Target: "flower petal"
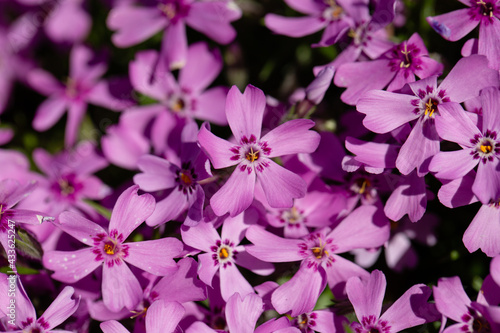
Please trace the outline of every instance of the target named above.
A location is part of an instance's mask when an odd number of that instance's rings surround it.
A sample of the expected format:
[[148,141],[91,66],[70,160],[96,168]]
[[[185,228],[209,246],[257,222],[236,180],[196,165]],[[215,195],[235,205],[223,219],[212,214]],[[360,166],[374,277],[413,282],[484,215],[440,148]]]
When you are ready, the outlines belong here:
[[41,104],[38,108],[34,117],[32,125],[35,130],[40,131],[44,131],[52,127],[62,116],[68,106],[68,102],[63,98],[59,96],[53,96],[55,97],[50,97]]
[[182,305],[177,302],[173,302],[164,300],[157,300],[151,304],[147,311],[146,319],[145,327],[146,325],[146,332],[151,333],[170,333],[175,331],[180,321],[184,315],[186,311]]
[[200,92],[211,84],[219,74],[222,69],[222,59],[220,53],[217,49],[210,50],[207,43],[200,42],[191,45],[187,52],[186,66],[179,71],[179,85],[183,88],[188,89],[192,92]]
[[478,212],[466,230],[463,236],[463,243],[470,253],[477,251],[476,250],[481,249],[487,256],[492,257],[500,254],[500,241],[499,237],[500,233],[500,209],[494,205],[482,205]]
[[240,17],[239,8],[230,7],[232,2],[220,1],[209,1],[207,2],[192,2],[191,5],[188,16],[185,18],[188,25],[194,29],[199,31],[220,44],[227,44],[234,40],[236,36],[236,30],[228,23]]
[[124,307],[130,310],[134,310],[143,297],[142,289],[138,281],[126,263],[120,260],[111,267],[107,265],[103,265],[102,292],[103,302],[111,311],[118,312]]
[[141,189],[148,192],[152,192],[171,188],[176,185],[176,172],[178,168],[165,159],[154,155],[142,155],[138,161],[137,166],[143,173],[136,174],[134,177],[134,183],[140,186]]
[[440,137],[448,141],[455,142],[464,147],[471,147],[472,145],[470,141],[476,135],[482,136],[481,132],[468,116],[466,110],[465,112],[459,103],[451,102],[440,104],[438,108],[440,116],[435,118],[436,130]]
[[433,293],[438,311],[445,316],[458,322],[463,322],[462,317],[464,314],[468,314],[468,308],[470,305],[471,301],[465,292],[459,277],[451,277],[449,278],[439,278],[437,286],[433,287]]
[[238,293],[234,293],[228,300],[226,307],[226,318],[229,331],[243,333],[253,333],[258,319],[263,311],[263,301],[257,294],[249,294],[243,297]]
[[176,187],[170,193],[167,197],[161,200],[156,203],[155,208],[153,212],[146,220],[147,225],[153,227],[166,223],[177,218],[182,212],[186,210],[188,203],[187,199],[187,195],[183,193],[183,191]]
[[304,180],[296,174],[280,166],[271,160],[266,160],[266,166],[261,170],[256,169],[257,175],[257,179],[263,190],[270,206],[274,208],[291,208],[293,205],[293,199],[305,197],[307,186]]
[[130,264],[150,273],[159,276],[163,276],[171,273],[177,269],[177,265],[173,259],[181,254],[184,245],[178,239],[171,237],[159,239],[128,243],[124,243],[129,247],[127,256],[123,259]]
[[500,61],[498,55],[500,52],[500,45],[496,41],[498,40],[498,36],[500,36],[500,22],[497,17],[489,20],[487,24],[480,24],[479,32],[478,45],[478,53],[487,56],[491,68],[498,70],[500,69]]
[[226,182],[212,197],[210,201],[210,204],[215,214],[221,216],[228,212],[232,218],[233,217],[239,214],[249,207],[254,198],[255,178],[256,180],[255,170],[251,170],[250,174],[246,170],[242,170],[238,165],[230,177]]
[[451,180],[463,177],[467,174],[478,164],[479,160],[472,157],[470,149],[463,149],[461,150],[440,152],[433,157],[429,165],[429,170],[436,173],[435,176],[440,179],[447,179]]
[[270,155],[265,155],[270,158],[280,156],[298,153],[313,153],[317,148],[320,141],[320,136],[317,132],[308,130],[314,126],[314,121],[306,119],[293,119],[277,127],[269,132],[261,138],[261,142],[265,141],[271,149]]
[[45,311],[42,316],[38,320],[40,321],[42,318],[48,323],[49,327],[48,329],[52,329],[62,323],[76,311],[80,303],[80,298],[76,299],[72,298],[74,293],[74,287],[66,286],[59,294],[57,297]]
[[269,232],[258,226],[250,226],[246,232],[246,238],[255,245],[246,245],[246,251],[253,256],[261,260],[268,262],[289,262],[301,260],[304,257],[299,253],[300,249],[299,244],[303,242],[302,240],[292,239],[285,239],[277,236]]
[[253,288],[250,284],[241,273],[234,263],[229,263],[224,267],[220,267],[219,271],[220,277],[220,286],[222,297],[226,302],[235,292],[245,296],[249,294],[254,294]]
[[427,17],[427,20],[431,27],[444,38],[451,41],[456,41],[462,38],[470,32],[477,26],[479,21],[470,19],[470,15],[467,13],[471,10],[468,8],[464,8],[444,14],[432,17]]
[[111,320],[107,321],[100,324],[100,327],[104,333],[130,333],[124,326],[117,321],[115,320]]
[[227,97],[225,109],[229,125],[236,140],[239,143],[244,136],[249,140],[252,134],[257,140],[260,139],[263,115],[266,105],[266,98],[263,91],[249,84],[242,95],[237,87],[233,86],[230,90]]
[[123,240],[127,238],[133,230],[134,230],[152,214],[155,208],[155,199],[149,194],[138,195],[139,185],[134,185],[125,190],[119,197],[113,209],[109,225],[109,230],[117,229],[123,236]]
[[107,234],[107,232],[99,225],[87,219],[80,214],[72,211],[65,211],[59,215],[58,220],[54,222],[56,226],[76,239],[87,245],[92,246],[95,244],[91,238],[99,234]]
[[418,117],[414,112],[415,106],[412,105],[412,100],[414,100],[415,96],[408,95],[379,90],[374,90],[366,93],[360,98],[356,106],[357,110],[367,116],[362,120],[365,127],[374,132],[379,133],[386,133],[391,131],[406,123],[410,122]]
[[481,99],[483,120],[483,124],[482,128],[484,133],[488,130],[492,131],[496,131],[500,130],[500,114],[498,110],[500,106],[500,93],[497,87],[489,87],[481,90]]
[[226,97],[228,93],[228,89],[225,87],[215,87],[207,90],[197,97],[196,102],[196,108],[193,112],[193,116],[197,119],[205,120],[218,125],[227,125],[227,120],[224,107],[226,102]]
[[80,250],[70,252],[62,251],[49,251],[44,254],[43,259],[44,266],[49,269],[55,271],[51,278],[67,283],[75,283],[92,272],[104,262],[101,260],[96,260],[96,254],[92,253],[92,248],[85,248]]
[[285,17],[273,14],[267,14],[265,17],[265,23],[266,27],[275,33],[283,35],[290,37],[301,37],[309,35],[318,31],[326,27],[327,23],[322,18],[318,17]]
[[472,191],[483,204],[488,204],[492,200],[498,200],[500,197],[500,172],[496,171],[499,169],[500,162],[496,157],[491,161],[483,162],[479,162],[477,173],[474,183],[472,187]]
[[385,293],[386,285],[387,285],[385,276],[380,270],[374,270],[371,274],[368,280],[362,280],[358,277],[354,277],[349,279],[346,284],[346,292],[354,308],[357,318],[361,321],[363,317],[374,316],[379,319]]
[[186,28],[184,23],[181,19],[178,22],[172,23],[168,26],[165,34],[162,41],[162,47],[161,54],[166,60],[168,67],[172,70],[178,69],[184,67],[186,64],[186,60],[188,49],[186,32]]
[[215,169],[219,169],[228,167],[237,164],[239,161],[231,158],[236,154],[230,150],[235,146],[235,145],[214,135],[207,129],[207,125],[203,124],[198,134],[198,141],[201,147],[209,158],[211,162]]

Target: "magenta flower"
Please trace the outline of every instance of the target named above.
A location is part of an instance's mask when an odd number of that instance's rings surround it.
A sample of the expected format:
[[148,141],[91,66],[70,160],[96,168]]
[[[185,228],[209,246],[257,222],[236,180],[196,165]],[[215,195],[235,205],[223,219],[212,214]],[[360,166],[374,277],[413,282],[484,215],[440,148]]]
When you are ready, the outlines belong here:
[[[80,299],[73,299],[74,287],[67,286],[63,289],[41,316],[37,320],[37,312],[31,301],[26,293],[18,275],[12,275],[8,276],[2,273],[0,276],[0,313],[10,320],[6,323],[9,328],[6,332],[26,332],[35,333],[66,332],[53,329],[62,323],[68,318],[75,313],[78,308],[80,303]],[[14,317],[9,309],[12,309],[12,299],[15,299]],[[15,293],[14,297],[8,296],[13,293],[12,288]],[[16,286],[13,289],[12,285]]]
[[284,314],[291,311],[291,316],[295,316],[312,311],[327,282],[336,297],[343,295],[344,284],[351,276],[360,276],[367,277],[368,273],[362,268],[338,255],[339,254],[359,248],[368,248],[377,247],[385,243],[389,237],[389,226],[388,221],[380,210],[373,206],[362,206],[355,210],[344,219],[332,232],[328,228],[316,231],[301,239],[284,239],[272,234],[257,226],[251,226],[246,233],[246,238],[252,242],[255,246],[247,246],[247,251],[258,259],[269,262],[284,262],[301,261],[300,268],[291,279],[276,289],[271,296],[273,306],[279,313]]
[[65,83],[61,83],[49,73],[40,69],[33,69],[28,75],[27,80],[30,86],[42,94],[49,96],[38,108],[32,126],[38,131],[45,131],[52,127],[62,116],[64,112],[68,109],[68,119],[66,124],[65,141],[66,146],[73,146],[78,136],[79,127],[87,108],[87,103],[94,104],[117,111],[131,105],[130,95],[126,95],[126,86],[117,85],[117,90],[124,89],[121,95],[113,96],[120,92],[111,91],[109,81],[99,79],[106,72],[107,66],[103,61],[96,61],[93,51],[83,45],[73,46],[70,56],[70,70],[69,77]]
[[357,333],[369,333],[373,332],[390,333],[399,332],[408,328],[438,320],[439,316],[433,304],[426,303],[431,294],[431,289],[423,284],[415,285],[409,289],[397,300],[381,315],[382,305],[386,287],[386,280],[384,274],[378,270],[374,270],[367,280],[363,280],[358,277],[353,277],[347,281],[346,290],[348,296],[354,308],[359,323],[352,323],[351,326]]
[[303,197],[306,191],[306,183],[297,175],[276,164],[271,158],[289,154],[313,152],[318,146],[320,139],[319,133],[307,130],[314,125],[313,121],[305,119],[297,119],[286,122],[261,137],[262,119],[266,104],[265,95],[261,90],[249,84],[242,95],[236,86],[232,87],[228,94],[226,102],[226,115],[236,143],[232,143],[217,137],[210,132],[206,126],[202,127],[198,135],[198,142],[209,158],[216,169],[224,168],[237,165],[231,176],[218,192],[213,195],[210,202],[214,212],[220,216],[228,212],[233,216],[237,215],[249,207],[254,197],[254,191],[256,182],[262,187],[269,205],[276,208],[291,208],[293,204],[293,199]]
[[261,261],[248,254],[244,245],[239,245],[243,238],[249,223],[255,223],[255,212],[249,210],[235,217],[228,217],[224,220],[221,235],[218,234],[213,224],[209,222],[201,221],[197,226],[189,228],[183,226],[181,230],[182,238],[185,244],[196,249],[203,251],[204,253],[198,255],[199,269],[198,273],[201,280],[210,287],[214,276],[219,271],[220,281],[220,288],[223,299],[227,301],[234,292],[244,296],[254,292],[252,287],[235,265],[244,267],[259,275],[270,275],[274,270],[273,264]]
[[498,315],[499,307],[490,305],[485,301],[481,291],[478,296],[477,302],[472,302],[465,292],[459,277],[453,277],[449,278],[442,278],[438,280],[438,285],[433,288],[433,293],[438,311],[444,316],[458,322],[446,328],[442,333],[447,333],[462,332],[466,333],[487,332],[496,332],[500,330],[500,316]]
[[436,124],[437,132],[443,139],[458,143],[463,149],[455,151],[437,153],[432,160],[429,167],[431,171],[436,172],[436,177],[444,179],[451,179],[462,178],[477,166],[477,173],[471,190],[483,204],[487,204],[496,199],[500,196],[500,174],[498,170],[500,163],[500,118],[498,114],[500,107],[500,92],[496,86],[483,89],[480,95],[482,103],[482,124],[477,126],[459,104],[453,103],[442,106],[441,116],[443,121]]
[[18,202],[30,194],[36,185],[35,182],[28,183],[27,185],[21,186],[18,181],[11,179],[5,179],[0,181],[0,243],[8,254],[12,253],[9,246],[9,239],[13,238],[8,235],[14,235],[15,231],[16,223],[24,223],[38,225],[44,221],[54,218],[44,217],[42,213],[30,210],[20,209],[13,208]]
[[[182,318],[184,316],[185,310],[182,305],[177,302],[173,302],[160,300],[154,302],[148,309],[145,319],[146,323],[145,328],[145,332],[158,333],[156,332],[170,333],[175,332],[179,322]],[[111,320],[99,324],[104,333],[130,333],[125,327],[115,320]]]
[[392,92],[373,90],[366,93],[360,99],[357,105],[357,110],[367,116],[362,120],[366,128],[377,133],[387,133],[409,122],[416,120],[411,132],[401,148],[396,161],[396,166],[402,174],[407,175],[417,167],[418,176],[425,175],[428,171],[428,165],[430,158],[439,152],[439,138],[435,124],[443,121],[439,111],[443,103],[450,102],[460,103],[479,95],[480,90],[486,87],[499,85],[498,71],[488,68],[486,56],[475,55],[460,59],[444,80],[437,86],[437,76],[432,76],[425,79],[408,84],[412,94],[397,94]]
[[111,311],[118,312],[124,307],[132,311],[142,299],[142,289],[137,279],[128,267],[127,262],[152,274],[161,276],[176,270],[178,265],[172,260],[182,252],[182,243],[175,238],[165,238],[140,242],[124,243],[127,238],[154,210],[154,199],[150,194],[137,195],[138,186],[132,186],[123,192],[118,199],[112,213],[108,231],[97,224],[74,212],[64,212],[59,216],[58,227],[89,247],[74,252],[56,251],[45,252],[43,259],[45,267],[54,271],[53,278],[66,283],[75,283],[92,272],[98,267],[103,266],[102,290],[103,302]]
[[355,105],[363,94],[369,90],[386,88],[389,91],[395,91],[401,89],[407,83],[415,81],[415,75],[422,79],[434,75],[439,75],[442,71],[443,65],[428,56],[428,52],[422,39],[416,32],[408,40],[396,45],[392,49],[376,60],[348,63],[339,66],[335,75],[334,84],[340,87],[348,87],[341,95],[341,100],[350,105]]
[[153,2],[152,6],[139,7],[129,3],[113,8],[108,17],[107,24],[110,29],[117,31],[112,37],[113,43],[119,47],[128,47],[146,40],[161,30],[165,29],[162,45],[162,61],[166,60],[167,68],[176,69],[183,67],[186,62],[188,43],[186,33],[186,25],[206,35],[220,44],[229,44],[236,36],[236,31],[229,23],[241,17],[241,11],[232,0],[201,1],[187,0],[158,0]]
[[469,7],[433,17],[427,17],[427,20],[433,29],[437,32],[444,38],[451,41],[456,41],[464,37],[479,24],[478,54],[485,55],[488,59],[492,68],[500,70],[500,59],[498,55],[500,52],[500,45],[498,41],[500,38],[500,3],[496,0],[459,0],[460,2]]

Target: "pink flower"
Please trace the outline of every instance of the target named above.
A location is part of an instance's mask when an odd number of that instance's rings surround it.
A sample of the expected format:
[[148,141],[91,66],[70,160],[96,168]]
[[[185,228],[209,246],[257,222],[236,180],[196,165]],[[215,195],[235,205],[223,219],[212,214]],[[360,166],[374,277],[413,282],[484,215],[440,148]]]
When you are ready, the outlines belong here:
[[137,195],[138,186],[133,186],[122,192],[116,203],[111,217],[108,232],[97,224],[74,212],[64,212],[59,217],[58,227],[83,243],[90,246],[73,252],[57,251],[50,251],[45,254],[43,260],[45,267],[54,271],[53,278],[68,283],[74,283],[86,276],[100,266],[103,267],[102,291],[104,304],[112,311],[117,312],[124,307],[131,310],[135,308],[142,298],[142,289],[137,279],[125,263],[127,262],[152,274],[160,276],[165,275],[178,268],[172,258],[180,254],[182,250],[182,243],[175,238],[165,238],[140,242],[124,243],[128,236],[154,211],[155,203],[154,199],[150,194]]
[[313,152],[318,146],[320,139],[319,133],[307,130],[314,125],[313,121],[305,119],[297,119],[286,122],[261,137],[262,119],[266,104],[265,95],[261,90],[249,84],[242,95],[234,85],[227,95],[225,112],[236,143],[232,143],[217,137],[210,132],[206,126],[202,126],[198,136],[198,142],[209,158],[216,169],[224,168],[237,165],[236,169],[220,190],[213,195],[210,202],[214,212],[220,216],[228,212],[233,216],[237,215],[249,207],[253,199],[256,181],[262,187],[269,205],[275,208],[291,208],[293,204],[293,199],[303,197],[306,192],[306,184],[302,178],[278,165],[271,158],[289,154]]

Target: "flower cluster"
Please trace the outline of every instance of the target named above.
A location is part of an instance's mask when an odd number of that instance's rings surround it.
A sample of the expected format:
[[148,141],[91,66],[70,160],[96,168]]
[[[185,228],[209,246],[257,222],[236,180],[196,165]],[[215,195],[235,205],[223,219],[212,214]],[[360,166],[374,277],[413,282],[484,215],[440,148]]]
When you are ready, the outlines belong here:
[[[213,0],[63,0],[0,0],[0,328],[0,332],[43,333],[47,332],[244,333],[393,333],[402,331],[500,333],[500,43],[500,0],[461,0],[454,8],[437,1],[383,0],[311,0],[257,1]],[[465,36],[471,37],[458,53],[452,48]]]

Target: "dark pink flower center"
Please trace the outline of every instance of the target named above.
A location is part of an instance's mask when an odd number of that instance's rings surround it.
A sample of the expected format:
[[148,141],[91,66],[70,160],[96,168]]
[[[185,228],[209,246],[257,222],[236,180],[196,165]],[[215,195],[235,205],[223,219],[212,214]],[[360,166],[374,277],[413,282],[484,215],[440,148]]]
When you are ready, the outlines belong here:
[[412,105],[416,107],[413,112],[418,115],[425,120],[433,119],[438,113],[438,105],[445,102],[449,102],[449,97],[446,96],[446,90],[437,90],[431,86],[427,86],[425,90],[419,90],[418,95],[419,99],[412,100]]
[[95,259],[97,261],[103,261],[110,267],[121,264],[123,259],[127,257],[129,248],[127,244],[122,244],[124,240],[124,236],[115,229],[112,229],[109,235],[104,234],[106,233],[101,233],[94,237],[92,239],[94,243],[94,247],[92,251],[96,256]]
[[43,333],[47,331],[50,327],[48,323],[43,317],[34,322],[34,318],[29,317],[31,318],[27,318],[26,322],[22,322],[21,325],[23,332],[30,333]]
[[240,141],[240,145],[231,147],[230,151],[234,154],[229,158],[234,161],[240,161],[239,167],[241,171],[247,171],[249,175],[255,169],[258,171],[262,172],[269,164],[266,157],[270,155],[271,149],[266,141],[257,141],[256,137],[252,134],[249,138],[243,136]]
[[292,228],[298,228],[307,221],[307,218],[303,216],[304,211],[299,209],[295,206],[293,206],[293,207],[287,210],[285,210],[281,211],[280,222],[285,223],[286,226]]
[[178,190],[183,192],[185,195],[192,194],[195,188],[197,181],[198,176],[195,172],[194,167],[191,166],[191,162],[182,163],[182,169],[176,170],[176,181],[178,185]]
[[158,8],[167,19],[174,24],[180,19],[184,18],[188,14],[190,7],[184,0],[163,0],[159,5],[158,3]]
[[61,175],[58,179],[54,181],[51,187],[52,191],[55,192],[57,198],[64,200],[71,201],[75,201],[77,197],[83,186],[77,179],[76,175],[71,173],[72,174],[65,174]]
[[477,333],[488,333],[492,332],[490,323],[478,312],[472,308],[468,308],[469,312],[465,314],[461,317],[462,321],[467,324],[460,328],[463,332]]
[[212,254],[212,258],[214,262],[214,266],[220,266],[225,269],[227,266],[231,266],[237,256],[238,252],[235,248],[235,244],[228,239],[226,239],[222,242],[221,240],[217,240],[215,246],[211,247]]
[[481,159],[484,165],[487,161],[492,162],[495,156],[500,154],[500,142],[496,141],[497,137],[497,133],[494,131],[487,130],[483,137],[478,134],[473,137],[470,141],[473,146],[471,153],[474,159]]
[[469,16],[474,20],[481,21],[486,24],[492,23],[495,16],[498,17],[500,16],[500,9],[497,5],[495,0],[472,0],[471,3],[471,8],[469,11]]
[[329,238],[325,238],[325,236],[320,233],[313,233],[305,238],[305,242],[298,244],[299,248],[299,252],[307,261],[307,267],[310,268],[317,269],[319,265],[325,265],[329,268],[335,260],[333,256],[333,252],[337,249],[337,246],[333,244],[333,239]]
[[315,312],[309,314],[305,313],[298,316],[294,319],[293,324],[295,326],[301,330],[301,332],[307,333],[311,333],[315,332],[316,322],[317,316]]
[[422,62],[420,56],[421,50],[413,44],[408,44],[407,42],[403,42],[392,49],[389,56],[391,59],[389,65],[392,71],[404,70],[406,79],[409,76],[410,72],[414,72],[416,70],[421,69]]

